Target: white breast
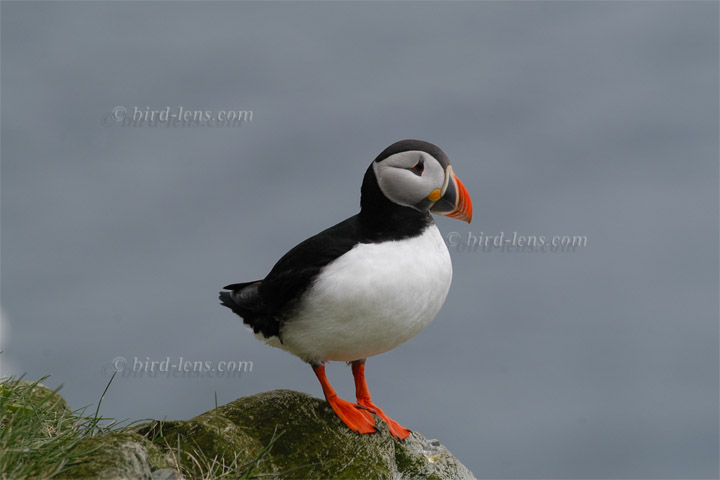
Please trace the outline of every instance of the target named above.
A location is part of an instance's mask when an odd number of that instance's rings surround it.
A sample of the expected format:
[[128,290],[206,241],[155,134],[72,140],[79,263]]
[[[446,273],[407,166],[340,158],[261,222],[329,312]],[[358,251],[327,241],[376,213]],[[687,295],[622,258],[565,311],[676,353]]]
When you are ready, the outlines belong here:
[[443,305],[451,284],[452,268],[450,256],[439,230],[433,223],[418,237],[403,240],[372,244],[360,244],[325,267],[311,288],[306,292],[295,316],[286,321],[281,332],[283,344],[272,343],[312,363],[318,363],[329,360],[350,361],[365,358],[391,350],[414,336],[429,324]]

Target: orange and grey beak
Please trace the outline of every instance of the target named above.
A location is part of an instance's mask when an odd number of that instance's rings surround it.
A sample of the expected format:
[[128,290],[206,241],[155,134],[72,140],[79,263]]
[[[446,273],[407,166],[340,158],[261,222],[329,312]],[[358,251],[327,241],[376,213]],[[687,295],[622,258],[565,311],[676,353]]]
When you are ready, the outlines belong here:
[[[472,217],[472,206],[471,199],[465,187],[452,171],[452,166],[447,166],[446,173],[445,184],[443,188],[443,193],[439,197],[435,203],[430,209],[431,212],[437,214],[465,221],[470,224]],[[435,196],[439,193],[436,189]]]

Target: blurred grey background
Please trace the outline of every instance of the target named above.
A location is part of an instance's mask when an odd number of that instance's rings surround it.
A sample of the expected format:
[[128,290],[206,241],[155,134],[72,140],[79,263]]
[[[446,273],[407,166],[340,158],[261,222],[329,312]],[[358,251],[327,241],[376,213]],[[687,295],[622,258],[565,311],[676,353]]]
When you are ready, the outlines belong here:
[[[234,398],[283,387],[323,395],[312,371],[298,359],[260,343],[215,298],[221,285],[262,278],[280,256],[299,241],[357,212],[362,175],[373,158],[388,145],[403,138],[427,139],[445,149],[475,202],[473,224],[438,218],[444,235],[584,235],[586,247],[556,251],[451,248],[456,275],[447,303],[431,326],[404,346],[368,361],[368,379],[375,401],[399,422],[445,444],[480,478],[718,478],[718,4],[714,2],[243,3],[3,2],[1,6],[2,164],[2,375],[50,376],[74,408],[97,403],[117,357],[126,358],[126,368],[113,382],[102,405],[103,415],[121,418],[188,418]],[[253,119],[234,127],[122,125],[109,116],[116,109],[252,110]],[[127,376],[135,360],[163,361],[253,361],[253,371],[231,378],[217,376]],[[329,366],[329,377],[343,397],[353,398],[351,370],[340,363]]]

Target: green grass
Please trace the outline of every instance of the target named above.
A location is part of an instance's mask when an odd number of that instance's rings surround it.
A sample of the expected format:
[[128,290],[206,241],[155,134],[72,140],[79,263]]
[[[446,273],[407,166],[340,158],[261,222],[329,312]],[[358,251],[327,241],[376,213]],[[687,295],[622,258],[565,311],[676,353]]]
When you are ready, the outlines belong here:
[[[132,426],[123,421],[100,417],[99,413],[102,402],[115,375],[113,375],[102,394],[93,415],[86,415],[87,407],[72,411],[57,392],[60,388],[52,390],[40,384],[46,377],[32,383],[12,378],[0,379],[0,480],[47,478],[61,476],[69,468],[83,463],[95,454],[97,447],[84,447],[83,439],[116,431]],[[199,448],[165,445],[165,451],[171,454],[177,471],[187,478],[206,480],[233,478],[242,480],[254,478],[271,478],[280,476],[289,472],[267,474],[257,471],[260,463],[283,433],[276,433],[255,460],[243,463],[237,454],[234,459],[209,457]]]
[[115,427],[116,422],[98,417],[99,405],[94,415],[85,415],[85,409],[72,411],[56,391],[40,385],[47,377],[31,383],[10,377],[0,380],[0,478],[5,479],[28,478],[50,478],[58,474],[67,466],[81,461],[94,452],[76,448],[82,438],[111,430]]

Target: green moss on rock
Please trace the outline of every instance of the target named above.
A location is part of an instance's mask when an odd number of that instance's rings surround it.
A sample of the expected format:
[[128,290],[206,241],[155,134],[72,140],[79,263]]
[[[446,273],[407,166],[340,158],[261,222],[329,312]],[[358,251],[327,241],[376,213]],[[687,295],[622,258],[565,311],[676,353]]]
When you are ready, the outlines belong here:
[[239,399],[219,409],[221,413],[263,444],[269,443],[275,431],[282,431],[283,435],[276,441],[268,456],[274,467],[273,471],[287,472],[292,471],[295,478],[390,478],[392,474],[391,462],[394,441],[389,434],[361,435],[355,434],[345,427],[326,402],[303,393],[283,390],[269,392]]
[[325,401],[303,393],[284,390],[277,390],[239,399],[186,421],[155,421],[81,439],[76,448],[90,453],[74,460],[62,470],[57,478],[128,478],[149,479],[212,478],[224,475],[234,478],[254,478],[258,476],[305,479],[428,479],[441,480],[474,478],[472,474],[436,440],[428,440],[416,432],[400,443],[392,438],[383,422],[377,420],[378,432],[370,435],[359,435],[349,430],[339,419]]
[[292,472],[292,478],[345,478],[402,479],[429,478],[434,475],[440,478],[475,478],[459,461],[449,462],[436,462],[440,458],[446,460],[454,457],[436,441],[430,441],[415,432],[403,442],[398,442],[392,438],[383,422],[376,422],[380,430],[377,434],[359,435],[349,430],[340,420],[325,401],[303,393],[284,390],[277,390],[236,400],[218,409],[220,413],[263,444],[268,443],[276,430],[285,432],[274,444],[267,459],[274,467],[273,472]]
[[21,380],[11,380],[0,385],[0,394],[6,402],[6,408],[11,411],[19,409],[35,410],[40,409],[46,413],[52,413],[56,416],[62,415],[70,412],[70,408],[65,399],[55,391],[40,383],[36,382],[29,382]]
[[196,476],[203,476],[204,465],[202,459],[218,459],[219,463],[243,465],[253,461],[259,456],[265,446],[245,433],[229,420],[220,415],[214,410],[187,421],[158,421],[132,428],[135,432],[142,435],[157,447],[167,452],[175,458],[182,470]]
[[[118,478],[151,479],[153,469],[167,468],[172,466],[158,447],[141,435],[132,432],[117,431],[84,438],[79,442],[77,448],[93,452],[85,458],[79,460],[62,471],[57,478],[86,478],[109,479]],[[155,464],[151,466],[151,458]]]

